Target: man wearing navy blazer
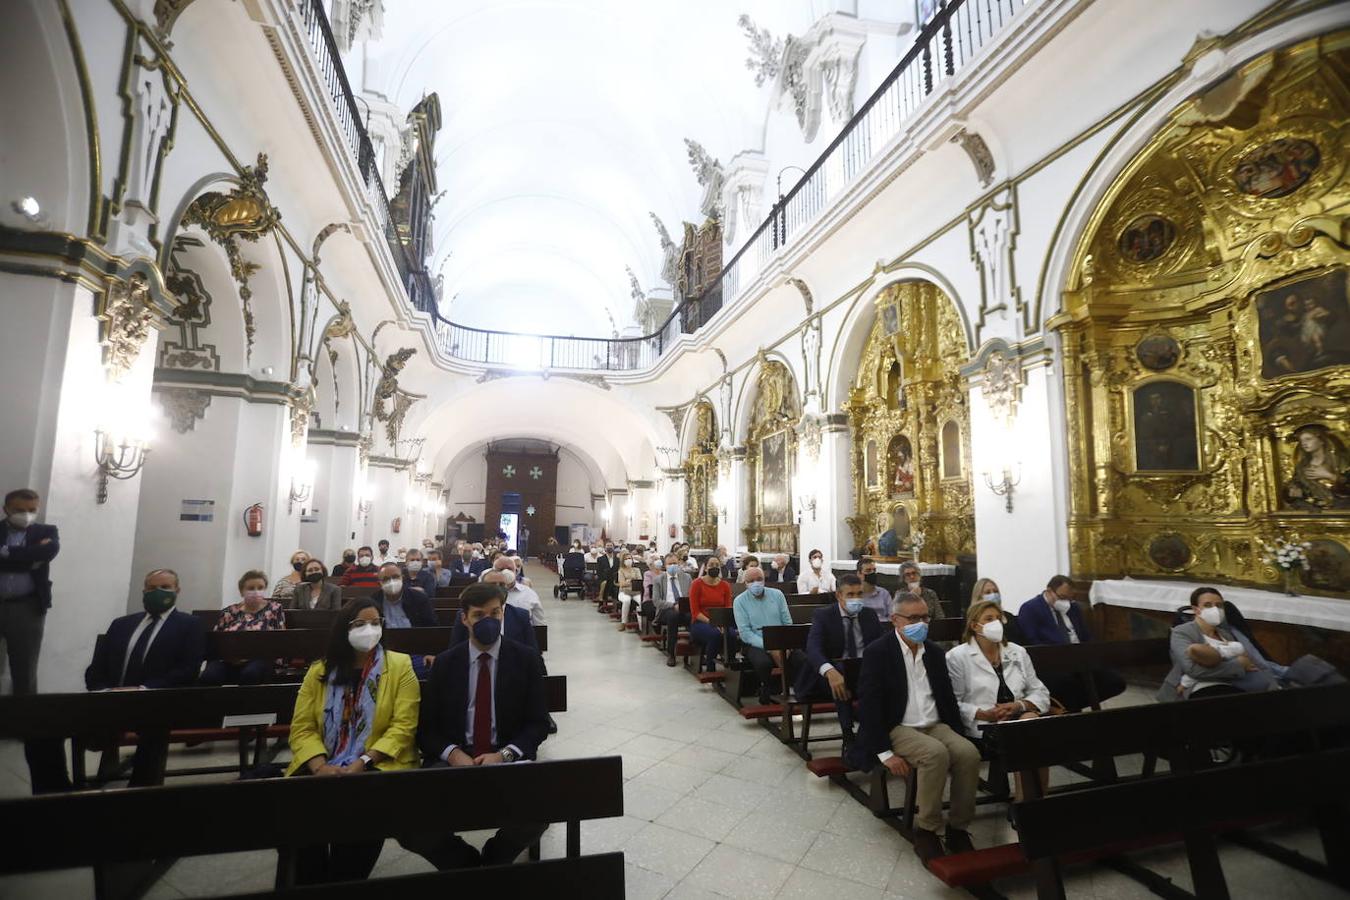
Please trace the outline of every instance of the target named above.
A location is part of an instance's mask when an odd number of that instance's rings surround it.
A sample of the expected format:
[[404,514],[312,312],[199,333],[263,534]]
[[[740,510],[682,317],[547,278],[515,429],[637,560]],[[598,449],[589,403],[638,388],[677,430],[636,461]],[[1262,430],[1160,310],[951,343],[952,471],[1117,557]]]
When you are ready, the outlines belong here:
[[[142,601],[145,611],[121,617],[112,622],[102,640],[96,643],[93,659],[85,674],[86,688],[91,691],[187,687],[196,683],[205,656],[206,626],[198,617],[175,609],[180,587],[177,573],[168,569],[155,569],[145,577]],[[139,733],[130,786],[156,785],[162,783],[167,754],[167,735]]]
[[795,684],[797,698],[808,702],[826,698],[834,698],[845,745],[844,756],[851,757],[854,737],[852,698],[845,684],[843,674],[832,661],[847,658],[861,658],[864,648],[882,636],[883,628],[875,612],[862,604],[863,583],[860,577],[850,574],[840,578],[836,587],[836,602],[821,606],[813,613],[804,660],[798,659],[799,667]]
[[432,602],[425,592],[406,579],[397,563],[388,563],[380,568],[381,590],[372,594],[371,599],[378,605],[385,628],[434,627],[438,624]]
[[943,647],[927,640],[929,609],[923,597],[905,591],[892,601],[891,619],[894,629],[865,648],[859,684],[860,758],[864,753],[884,765],[891,774],[904,777],[913,766],[919,774],[913,848],[924,864],[945,852],[937,834],[942,824],[944,788],[950,779],[950,802],[945,839],[947,853],[969,852],[973,847],[967,828],[973,819],[981,756],[975,745],[962,735],[962,720],[947,669]]
[[[1072,599],[1072,583],[1066,575],[1056,575],[1050,579],[1044,592],[1024,602],[1017,614],[1017,624],[1026,645],[1084,643],[1093,640],[1080,608]],[[1089,705],[1090,698],[1080,678],[1074,672],[1060,675],[1050,674],[1042,678],[1052,696],[1070,711],[1076,712]],[[1090,673],[1099,700],[1105,700],[1124,692],[1126,684],[1120,673],[1107,669],[1097,669]]]
[[[496,585],[482,584],[468,586],[461,596],[461,620],[470,635],[467,640],[438,655],[422,696],[418,741],[426,767],[507,764],[536,758],[539,745],[548,737],[546,696],[535,650],[502,635],[506,606]],[[478,865],[510,864],[545,831],[546,824],[516,823],[501,828],[484,846],[481,854],[457,835],[439,836],[415,836],[402,842],[442,870]]]

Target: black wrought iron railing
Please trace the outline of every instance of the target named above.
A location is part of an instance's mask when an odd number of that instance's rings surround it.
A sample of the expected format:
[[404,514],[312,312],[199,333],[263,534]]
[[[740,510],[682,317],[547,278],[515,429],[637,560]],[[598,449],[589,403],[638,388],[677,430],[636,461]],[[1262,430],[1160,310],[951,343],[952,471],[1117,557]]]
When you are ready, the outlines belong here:
[[725,304],[733,303],[772,259],[829,208],[899,134],[937,88],[957,75],[1022,8],[1036,0],[946,0],[922,27],[909,51],[790,190],[776,199],[766,218],[725,265],[713,287],[696,297],[682,299],[656,333],[634,338],[585,338],[485,330],[459,325],[441,316],[433,286],[420,260],[413,264],[398,238],[369,137],[363,126],[320,0],[302,0],[303,19],[340,126],[357,162],[413,307],[434,317],[440,350],[452,357],[486,365],[534,369],[642,370],[653,366],[680,336],[705,326]]

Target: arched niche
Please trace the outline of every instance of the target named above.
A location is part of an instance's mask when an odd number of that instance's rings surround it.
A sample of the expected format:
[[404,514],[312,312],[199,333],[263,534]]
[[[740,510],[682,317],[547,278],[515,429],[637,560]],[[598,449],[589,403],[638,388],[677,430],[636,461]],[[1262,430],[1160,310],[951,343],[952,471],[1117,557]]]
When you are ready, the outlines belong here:
[[1341,31],[1271,52],[1250,61],[1208,90],[1183,102],[1112,182],[1075,247],[1061,312],[1047,323],[1060,332],[1064,361],[1070,495],[1069,549],[1074,574],[1091,578],[1177,576],[1198,580],[1271,585],[1282,576],[1264,557],[1263,544],[1280,538],[1310,542],[1312,566],[1300,575],[1305,590],[1344,596],[1350,589],[1350,464],[1343,449],[1350,441],[1350,304],[1345,237],[1350,206],[1350,171],[1344,149],[1350,139],[1350,31]]
[[853,438],[852,469],[856,514],[848,520],[857,548],[884,558],[910,558],[914,531],[924,532],[923,559],[954,562],[957,556],[974,554],[974,524],[971,492],[968,395],[959,371],[969,358],[966,334],[957,306],[941,287],[929,281],[897,281],[887,285],[874,297],[874,320],[859,360],[846,408]]
[[746,524],[743,529],[747,545],[753,551],[797,552],[798,534],[793,483],[795,474],[798,439],[796,429],[801,419],[800,396],[791,372],[783,362],[770,358],[761,350],[757,365],[753,391],[749,398],[749,418],[746,435]]

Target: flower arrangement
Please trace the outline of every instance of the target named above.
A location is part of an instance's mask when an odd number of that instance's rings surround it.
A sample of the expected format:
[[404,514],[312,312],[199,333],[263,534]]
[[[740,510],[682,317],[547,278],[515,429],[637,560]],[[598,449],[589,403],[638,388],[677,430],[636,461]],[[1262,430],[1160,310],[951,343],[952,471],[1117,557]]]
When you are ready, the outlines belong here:
[[1312,545],[1308,542],[1300,542],[1296,540],[1277,539],[1274,543],[1263,543],[1262,547],[1265,554],[1263,561],[1285,572],[1295,569],[1307,568],[1308,562],[1306,551]]
[[1297,595],[1294,589],[1295,570],[1308,569],[1309,563],[1306,551],[1312,546],[1309,542],[1299,542],[1296,537],[1292,539],[1277,538],[1273,543],[1261,542],[1264,553],[1263,562],[1275,567],[1283,573],[1285,593],[1291,596]]
[[910,541],[914,556],[915,561],[918,561],[919,555],[926,541],[925,533],[921,530],[916,530],[911,533]]

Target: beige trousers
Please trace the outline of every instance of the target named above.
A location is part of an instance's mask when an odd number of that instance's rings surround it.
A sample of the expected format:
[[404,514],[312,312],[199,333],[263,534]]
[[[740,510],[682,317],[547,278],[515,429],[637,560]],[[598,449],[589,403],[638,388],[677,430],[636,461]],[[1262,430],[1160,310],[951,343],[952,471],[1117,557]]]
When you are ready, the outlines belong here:
[[951,787],[948,823],[951,828],[966,830],[973,819],[981,760],[979,752],[973,743],[941,722],[931,726],[918,728],[901,725],[892,729],[889,734],[892,750],[918,771],[916,827],[935,832],[941,831],[944,787],[950,774]]

